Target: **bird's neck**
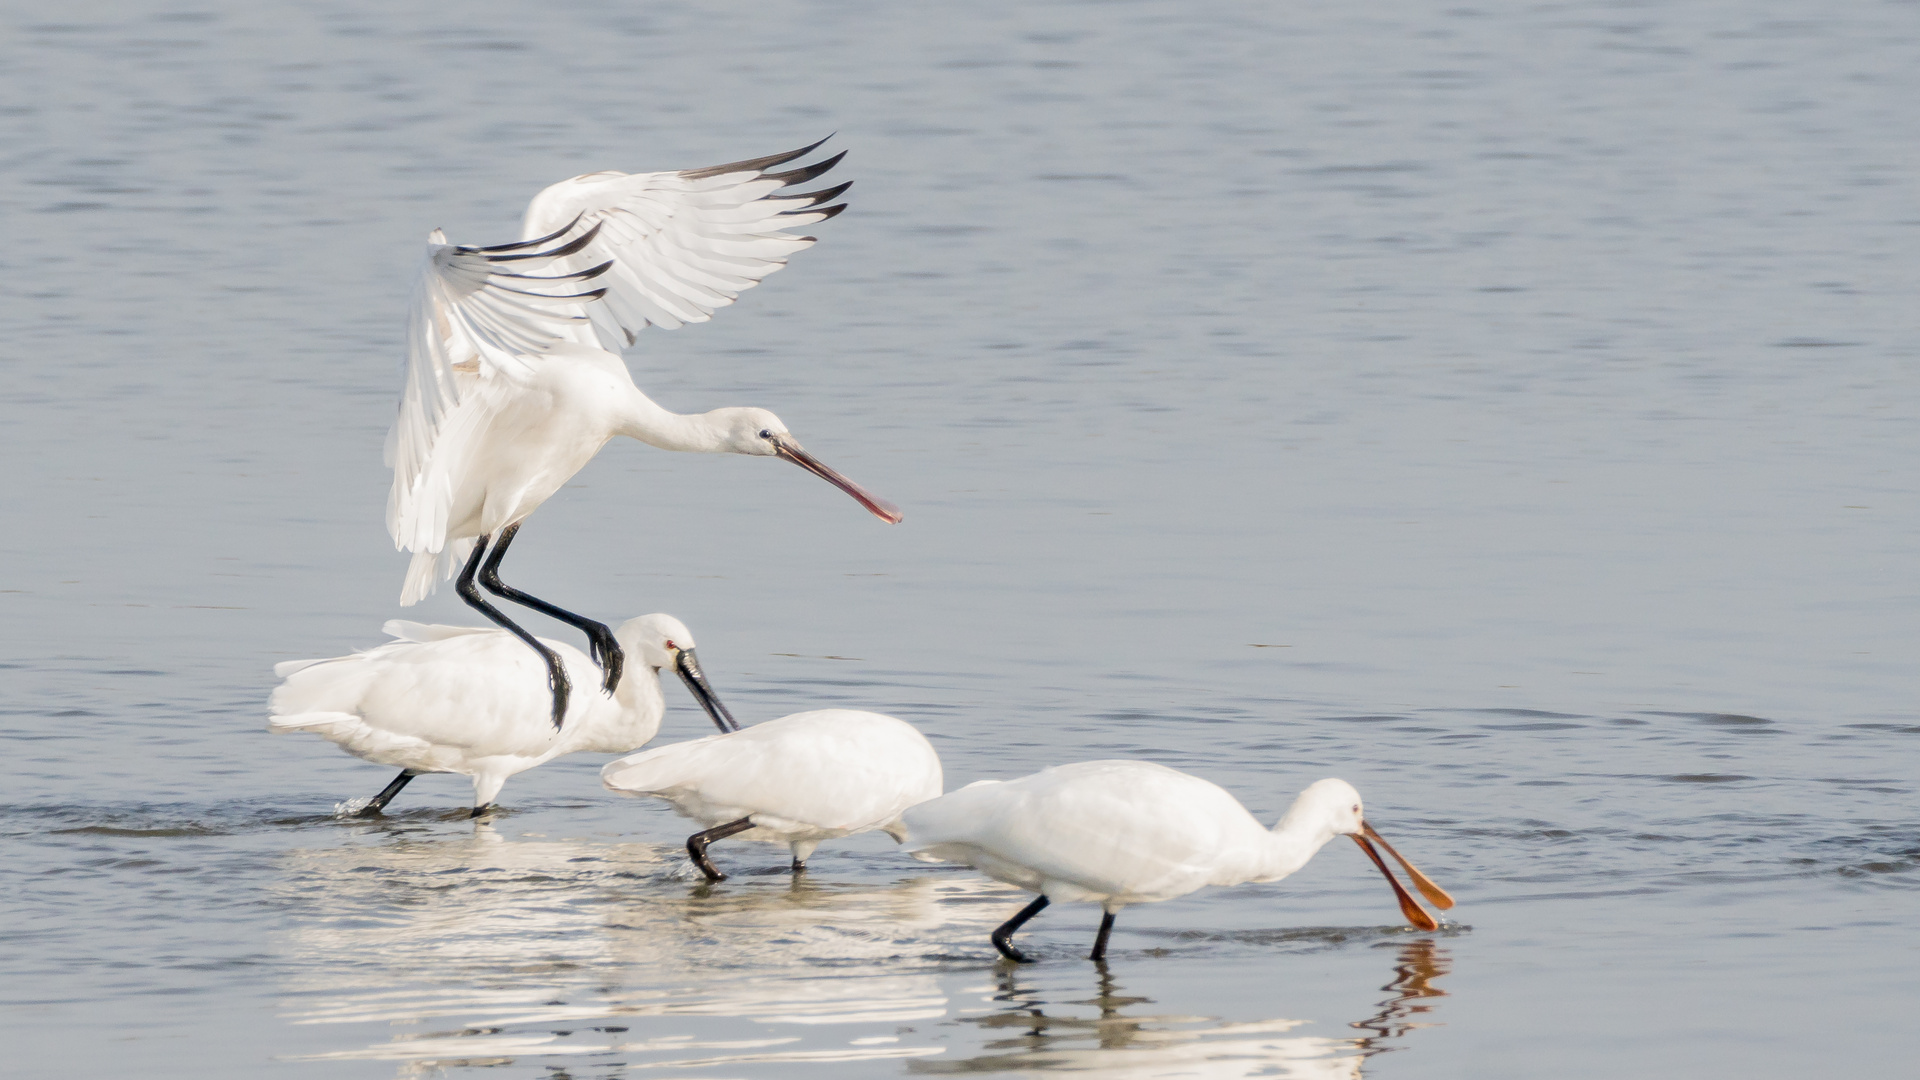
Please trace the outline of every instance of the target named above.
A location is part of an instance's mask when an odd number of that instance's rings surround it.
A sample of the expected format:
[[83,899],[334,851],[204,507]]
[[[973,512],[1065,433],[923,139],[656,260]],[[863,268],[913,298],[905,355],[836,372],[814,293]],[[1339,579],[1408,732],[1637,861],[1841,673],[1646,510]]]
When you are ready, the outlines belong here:
[[1304,815],[1291,811],[1273,827],[1264,857],[1264,880],[1272,880],[1287,876],[1304,866],[1325,844],[1338,835],[1319,814]]
[[726,448],[727,429],[718,422],[712,413],[698,414],[677,414],[661,406],[635,387],[629,387],[618,418],[616,432],[664,450],[687,452],[723,452]]
[[[630,710],[642,710],[655,709],[664,712],[664,696],[661,686],[659,669],[642,664],[636,665],[637,670],[630,669],[624,674],[614,692],[614,697],[623,708]],[[637,650],[627,649],[627,657],[638,659]]]
[[[612,696],[617,708],[593,710],[587,714],[587,722],[573,732],[574,749],[608,753],[624,753],[649,740],[657,732],[665,707],[657,670],[642,664],[636,664],[626,670]],[[604,702],[597,678],[584,685],[576,678],[574,693],[591,693]],[[637,652],[629,651],[628,656],[637,660]]]

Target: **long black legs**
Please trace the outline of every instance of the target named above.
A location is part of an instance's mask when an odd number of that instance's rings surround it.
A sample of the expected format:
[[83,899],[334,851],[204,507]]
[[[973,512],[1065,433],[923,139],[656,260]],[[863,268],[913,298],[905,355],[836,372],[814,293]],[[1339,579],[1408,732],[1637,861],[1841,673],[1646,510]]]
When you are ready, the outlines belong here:
[[1095,961],[1103,961],[1115,919],[1115,913],[1111,911],[1103,912],[1103,918],[1089,959]]
[[371,816],[381,813],[397,794],[418,774],[410,770],[404,770],[364,807],[359,812],[359,816]]
[[473,552],[458,578],[456,590],[465,602],[517,637],[542,656],[549,671],[549,683],[553,698],[552,722],[557,729],[562,725],[571,688],[570,682],[557,655],[541,643],[530,633],[509,619],[483,597],[475,586],[474,579],[487,553],[490,538],[484,535],[478,538]]
[[624,654],[607,625],[566,610],[505,584],[498,575],[498,567],[521,525],[517,521],[500,532],[480,570],[479,579],[482,586],[496,595],[571,625],[585,633],[589,640],[592,658],[604,671],[604,690],[610,694],[618,684],[623,668]]
[[1005,957],[1016,962],[1029,962],[1030,958],[1013,947],[1011,943],[1011,937],[1020,927],[1035,916],[1049,904],[1049,898],[1043,894],[1039,896],[993,932],[991,938],[997,950]]
[[751,818],[743,818],[694,834],[687,839],[686,847],[693,861],[710,883],[725,879],[725,875],[719,872],[707,858],[706,849],[709,844],[752,828]]

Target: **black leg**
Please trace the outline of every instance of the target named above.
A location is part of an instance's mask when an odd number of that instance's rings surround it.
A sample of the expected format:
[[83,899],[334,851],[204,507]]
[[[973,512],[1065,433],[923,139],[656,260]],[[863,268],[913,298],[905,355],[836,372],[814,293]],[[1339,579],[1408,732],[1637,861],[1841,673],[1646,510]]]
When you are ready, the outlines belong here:
[[691,858],[710,883],[725,879],[725,875],[719,872],[706,857],[706,847],[713,842],[753,828],[752,818],[742,818],[690,836],[686,845]]
[[469,816],[470,818],[478,818],[493,811],[497,805],[493,803],[489,803],[479,806],[473,807]]
[[418,774],[410,770],[404,770],[359,812],[359,816],[372,816],[380,814],[396,795]]
[[1089,959],[1095,961],[1104,961],[1106,950],[1115,919],[1115,913],[1107,910],[1104,915]]
[[1043,894],[1039,896],[993,932],[991,938],[997,950],[1008,959],[1018,962],[1030,962],[1030,958],[1014,948],[1011,943],[1011,937],[1019,928],[1045,908],[1050,902],[1048,897]]
[[513,622],[481,596],[473,583],[489,545],[489,536],[480,536],[472,554],[457,581],[456,591],[467,604],[484,614],[492,621],[516,636],[543,657],[549,672],[549,683],[553,698],[552,721],[557,730],[562,725],[570,689],[570,682],[556,654],[538,641],[533,635]]
[[610,694],[618,684],[623,668],[624,654],[607,625],[566,610],[505,584],[498,575],[498,567],[521,524],[516,522],[501,531],[480,572],[479,579],[482,586],[496,595],[571,625],[584,632],[588,636],[592,658],[605,672],[604,689]]
[[807,868],[805,860],[795,858],[791,864],[791,872],[795,874],[800,874],[805,872]]

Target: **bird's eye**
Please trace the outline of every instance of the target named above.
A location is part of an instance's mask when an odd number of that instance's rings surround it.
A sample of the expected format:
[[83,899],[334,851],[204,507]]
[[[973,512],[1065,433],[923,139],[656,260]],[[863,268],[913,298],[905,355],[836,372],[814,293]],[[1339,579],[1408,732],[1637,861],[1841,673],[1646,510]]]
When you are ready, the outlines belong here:
[[770,439],[774,436],[770,429],[762,429],[759,433],[759,437],[765,439]]
[[675,642],[670,639],[665,641],[664,645],[667,650],[676,650],[677,648]]
[[1355,804],[1352,808],[1353,812],[1358,813],[1361,811],[1361,807],[1359,804]]

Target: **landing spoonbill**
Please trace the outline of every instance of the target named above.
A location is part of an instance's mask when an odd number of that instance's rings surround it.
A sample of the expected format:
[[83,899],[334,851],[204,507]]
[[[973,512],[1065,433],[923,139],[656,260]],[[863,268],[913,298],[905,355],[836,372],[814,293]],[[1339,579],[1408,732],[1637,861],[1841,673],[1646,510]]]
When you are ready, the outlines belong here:
[[806,860],[821,841],[879,828],[900,839],[899,814],[908,807],[941,795],[943,770],[934,749],[917,729],[893,717],[857,710],[831,709],[799,713],[723,734],[648,750],[607,764],[601,772],[605,787],[623,794],[663,798],[680,814],[711,827],[688,838],[688,854],[710,882],[724,879],[705,854],[709,843],[728,837],[789,844],[794,872],[804,871]]
[[1210,782],[1176,770],[1146,762],[1111,760],[1057,766],[1017,780],[979,782],[905,811],[906,850],[919,860],[964,863],[997,880],[1041,894],[991,934],[999,953],[1019,963],[1029,960],[1010,943],[1012,934],[1054,900],[1101,903],[1105,912],[1089,959],[1103,960],[1116,912],[1126,905],[1174,899],[1205,886],[1274,881],[1299,870],[1332,837],[1348,834],[1368,855],[1391,883],[1405,917],[1419,929],[1434,930],[1439,924],[1403,888],[1369,842],[1376,842],[1400,862],[1421,892],[1440,909],[1452,908],[1454,900],[1397,853],[1364,819],[1359,793],[1344,780],[1323,779],[1305,789],[1271,831],[1261,826],[1235,798]]
[[[624,679],[611,697],[588,695],[572,703],[565,728],[557,730],[547,721],[547,695],[537,679],[541,663],[503,630],[390,621],[382,629],[398,640],[344,657],[278,663],[274,674],[284,680],[271,696],[269,730],[276,733],[313,732],[366,760],[403,769],[361,812],[376,814],[419,772],[452,772],[472,777],[475,818],[489,808],[508,777],[572,752],[622,753],[643,745],[658,732],[665,707],[658,671],[671,666],[720,729],[729,731],[734,721],[703,677],[688,628],[669,614],[652,614],[629,620],[613,632],[619,643],[642,659],[647,677]],[[544,645],[575,671],[591,672],[591,660],[572,646],[548,640]]]
[[674,172],[585,174],[547,187],[528,204],[520,242],[486,247],[451,245],[439,230],[432,232],[411,308],[406,384],[385,453],[394,474],[386,520],[397,547],[413,553],[401,597],[402,606],[417,603],[460,566],[457,589],[463,600],[530,646],[545,661],[556,728],[566,714],[571,681],[557,654],[487,601],[475,586],[584,630],[608,694],[618,685],[623,656],[608,626],[510,587],[497,571],[522,522],[618,434],[669,450],[782,457],[839,487],[884,521],[901,521],[900,512],[805,452],[780,419],[766,409],[737,407],[686,415],[669,412],[637,389],[620,353],[643,327],[703,322],[815,239],[783,231],[833,218],[846,204],[823,206],[851,184],[786,196],[776,192],[820,177],[845,154],[785,172],[769,171],[817,149],[819,142],[801,150],[713,167]]

